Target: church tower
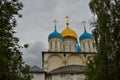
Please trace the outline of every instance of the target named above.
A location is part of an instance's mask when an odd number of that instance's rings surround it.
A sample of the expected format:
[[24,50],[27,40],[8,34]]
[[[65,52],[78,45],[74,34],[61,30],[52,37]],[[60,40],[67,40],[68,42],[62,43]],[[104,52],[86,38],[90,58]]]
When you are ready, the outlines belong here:
[[77,38],[78,40],[78,37],[76,33],[71,29],[70,30],[68,19],[70,17],[66,16],[65,19],[66,17],[66,29],[60,33],[63,35],[63,51],[66,52],[77,52],[77,47],[76,47],[78,43]]
[[63,38],[62,34],[57,31],[56,27],[56,23],[57,21],[55,19],[54,23],[55,21],[55,28],[53,32],[48,36],[49,47],[48,51],[53,52],[58,52],[63,51]]
[[91,34],[86,31],[85,22],[83,22],[84,26],[84,30],[83,34],[79,37],[79,39],[81,46],[81,52],[95,52],[94,46],[94,42],[92,34]]

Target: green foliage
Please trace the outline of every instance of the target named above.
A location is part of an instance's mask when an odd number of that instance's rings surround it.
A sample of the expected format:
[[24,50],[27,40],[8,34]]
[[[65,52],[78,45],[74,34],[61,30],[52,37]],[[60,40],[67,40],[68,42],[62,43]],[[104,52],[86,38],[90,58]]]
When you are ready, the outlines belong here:
[[93,30],[93,34],[95,39],[97,51],[97,53],[94,58],[93,60],[89,60],[89,62],[87,64],[85,72],[86,72],[87,80],[120,80],[120,48],[120,0],[91,0],[89,4],[91,10],[94,15],[97,16],[97,17],[93,25],[96,28]]
[[24,48],[28,48],[30,46],[28,44],[24,44]]
[[29,66],[25,65],[24,64],[23,60],[22,59],[22,53],[20,52],[20,48],[22,48],[22,47],[18,45],[19,38],[18,40],[18,38],[14,36],[15,32],[14,29],[16,26],[16,20],[15,18],[16,16],[21,17],[21,14],[19,14],[19,10],[21,10],[23,6],[22,3],[17,0],[0,0],[0,80],[30,80],[29,70]]

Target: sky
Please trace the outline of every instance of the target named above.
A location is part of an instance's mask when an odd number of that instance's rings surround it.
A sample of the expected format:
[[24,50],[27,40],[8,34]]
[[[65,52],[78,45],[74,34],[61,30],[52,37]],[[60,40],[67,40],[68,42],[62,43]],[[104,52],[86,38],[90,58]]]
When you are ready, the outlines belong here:
[[56,19],[58,22],[56,23],[58,32],[62,32],[66,27],[66,21],[65,16],[69,16],[70,17],[69,20],[70,28],[75,31],[78,35],[78,38],[83,32],[83,26],[82,22],[85,21],[86,23],[86,27],[87,31],[91,33],[92,27],[89,25],[91,20],[92,20],[93,15],[90,10],[89,7],[89,1],[91,0],[20,0],[23,4],[24,6],[21,12],[20,10],[20,12],[23,16],[23,17],[17,20],[18,25],[17,26],[15,29],[16,33],[17,32],[16,36],[20,39],[19,45],[29,44],[29,48],[20,50],[23,52],[23,58],[26,63],[27,64],[31,66],[36,65],[42,68],[42,57],[41,55],[43,51],[47,51],[48,49],[48,35],[53,32],[54,28],[54,22],[52,22]]

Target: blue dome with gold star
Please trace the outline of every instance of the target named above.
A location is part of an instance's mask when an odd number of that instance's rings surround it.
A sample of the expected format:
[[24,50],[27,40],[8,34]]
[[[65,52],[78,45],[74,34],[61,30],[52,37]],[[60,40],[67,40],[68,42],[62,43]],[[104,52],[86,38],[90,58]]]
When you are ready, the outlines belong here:
[[81,52],[81,48],[79,44],[77,46],[77,52]]
[[88,33],[85,28],[84,31],[84,32],[79,38],[80,41],[84,39],[93,39],[93,38],[92,34]]
[[55,27],[54,33],[53,31],[48,37],[49,40],[53,38],[58,38],[63,39],[62,33],[61,35],[59,32],[58,33]]

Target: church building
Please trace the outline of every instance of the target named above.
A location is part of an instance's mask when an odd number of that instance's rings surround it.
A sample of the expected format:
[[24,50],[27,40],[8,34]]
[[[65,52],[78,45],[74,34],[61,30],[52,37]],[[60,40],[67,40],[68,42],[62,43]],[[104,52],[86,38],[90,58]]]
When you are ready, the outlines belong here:
[[[94,56],[95,51],[94,40],[92,34],[88,33],[84,25],[84,30],[82,34],[78,36],[74,30],[72,30],[69,24],[69,20],[68,22],[69,17],[67,15],[66,17],[66,27],[61,33],[57,31],[56,25],[56,21],[54,21],[55,23],[55,28],[52,33],[49,34],[48,37],[49,48],[48,51],[42,52],[42,64],[43,70],[39,69],[40,68],[33,66],[35,67],[31,68],[31,74],[33,74],[33,80],[80,80],[85,80],[84,69],[85,64],[88,58],[92,58],[90,57]],[[40,79],[42,77],[39,76],[43,75],[43,77],[44,78]],[[37,77],[41,77],[40,78],[39,78]]]

